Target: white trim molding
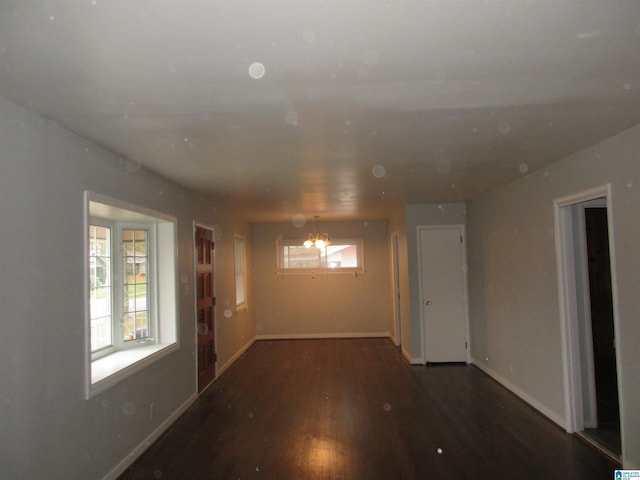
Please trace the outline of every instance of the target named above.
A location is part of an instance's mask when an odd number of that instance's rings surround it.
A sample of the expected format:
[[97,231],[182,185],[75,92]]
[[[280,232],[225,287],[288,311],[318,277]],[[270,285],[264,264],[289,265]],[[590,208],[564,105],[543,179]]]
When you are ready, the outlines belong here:
[[241,356],[255,343],[257,337],[253,337],[242,347],[228,360],[221,366],[217,367],[216,380]]
[[497,373],[485,365],[472,359],[471,364],[478,368],[520,398],[542,414],[563,428],[567,427],[566,426],[565,418],[549,409],[537,400]]
[[[584,403],[581,394],[582,377],[580,371],[580,349],[578,341],[578,303],[576,292],[577,287],[575,260],[573,253],[575,242],[571,219],[571,208],[598,198],[605,198],[607,209],[613,314],[614,338],[619,339],[619,310],[616,267],[616,260],[613,221],[614,207],[611,183],[602,185],[560,198],[554,200],[554,214],[558,289],[562,342],[564,388],[565,393],[566,429],[570,434],[584,429]],[[625,430],[623,396],[619,394],[619,402],[622,461],[624,465],[625,451]],[[619,392],[623,384],[620,369],[620,350],[616,347],[616,359]]]
[[349,333],[326,333],[304,334],[265,334],[256,336],[256,340],[274,340],[297,339],[319,339],[354,338],[391,338],[390,332],[353,332]]
[[170,415],[139,444],[110,471],[102,480],[117,480],[119,476],[141,456],[180,416],[197,400],[198,396],[194,393]]

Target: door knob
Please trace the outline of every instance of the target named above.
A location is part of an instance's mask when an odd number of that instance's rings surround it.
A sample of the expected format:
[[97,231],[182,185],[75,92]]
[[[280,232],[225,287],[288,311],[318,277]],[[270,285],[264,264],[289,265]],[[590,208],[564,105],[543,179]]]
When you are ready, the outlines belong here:
[[427,306],[430,306],[431,305],[431,301],[428,300],[423,303]]

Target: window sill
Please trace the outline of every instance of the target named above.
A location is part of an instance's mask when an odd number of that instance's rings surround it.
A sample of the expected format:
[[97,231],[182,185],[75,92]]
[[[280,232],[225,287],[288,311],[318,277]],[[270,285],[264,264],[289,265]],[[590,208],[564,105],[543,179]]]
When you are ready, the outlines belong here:
[[91,362],[90,367],[90,382],[87,394],[88,399],[110,388],[130,376],[146,368],[153,363],[178,349],[178,345],[175,343],[169,343],[149,345],[119,351],[98,359]]
[[307,269],[297,268],[283,269],[279,268],[275,271],[277,275],[323,275],[346,274],[357,275],[366,273],[363,267],[354,267],[352,268],[346,267],[344,268],[327,268]]

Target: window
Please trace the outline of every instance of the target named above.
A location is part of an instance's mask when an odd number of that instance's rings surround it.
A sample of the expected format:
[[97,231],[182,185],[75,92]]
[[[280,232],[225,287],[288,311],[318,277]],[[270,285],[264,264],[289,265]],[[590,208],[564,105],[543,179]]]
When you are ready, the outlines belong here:
[[111,228],[103,225],[89,225],[89,233],[90,309],[90,328],[91,350],[92,354],[111,346],[113,341],[112,334],[112,286],[111,282],[112,274],[111,269],[112,265],[111,256]]
[[155,233],[155,224],[141,224],[134,226],[91,216],[89,225],[90,315],[91,356],[95,359],[110,354],[116,349],[130,348],[145,341],[153,341],[152,333],[158,327],[150,322],[155,319],[152,303],[155,291],[155,284],[152,274],[150,276]]
[[246,243],[244,237],[236,235],[234,239],[234,251],[235,273],[236,305],[236,311],[246,310],[247,306],[247,302],[246,298],[247,292],[246,263]]
[[304,247],[299,239],[293,240],[284,239],[277,242],[278,271],[282,273],[303,273],[323,270],[328,273],[335,272],[364,272],[363,257],[363,239],[333,239],[332,243],[322,248],[314,247]]
[[92,193],[86,192],[87,212],[86,216],[88,291],[87,317],[88,321],[88,366],[87,397],[93,396],[177,348],[176,307],[177,303],[175,218]]
[[122,280],[123,286],[123,295],[122,311],[117,312],[122,316],[122,340],[126,342],[146,340],[152,339],[151,332],[150,317],[151,284],[152,277],[148,276],[150,243],[150,231],[141,227],[136,229],[132,228],[122,228],[121,233],[122,264],[123,274]]

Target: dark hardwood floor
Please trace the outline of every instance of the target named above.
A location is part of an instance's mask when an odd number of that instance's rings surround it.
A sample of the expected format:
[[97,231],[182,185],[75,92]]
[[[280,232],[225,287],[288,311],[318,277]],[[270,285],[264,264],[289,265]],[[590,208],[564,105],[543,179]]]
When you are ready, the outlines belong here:
[[121,476],[121,480],[146,479],[473,479],[611,479],[615,465],[577,437],[569,435],[473,366],[457,365],[427,367],[409,365],[388,339],[342,339],[324,340],[258,341],[139,459]]

